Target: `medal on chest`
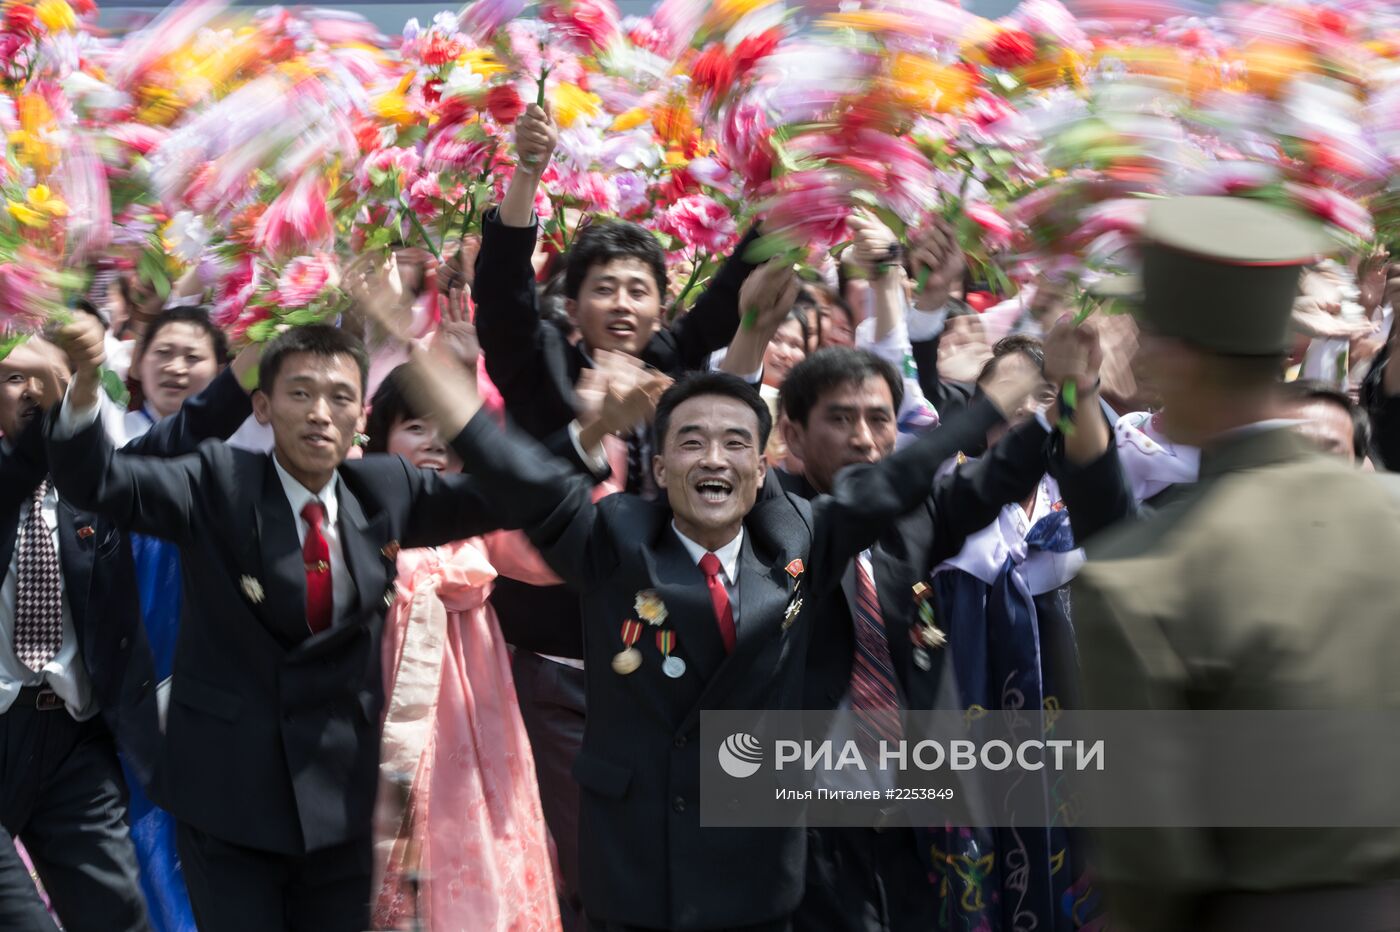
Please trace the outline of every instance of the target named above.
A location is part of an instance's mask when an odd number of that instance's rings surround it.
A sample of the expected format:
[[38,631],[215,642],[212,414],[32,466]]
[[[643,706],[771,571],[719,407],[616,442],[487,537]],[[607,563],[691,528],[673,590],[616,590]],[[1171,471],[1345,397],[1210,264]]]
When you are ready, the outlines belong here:
[[620,675],[628,675],[638,669],[642,661],[642,654],[635,646],[639,639],[642,631],[642,623],[635,620],[628,620],[623,623],[621,630],[621,638],[625,648],[613,657],[611,664],[614,671]]
[[913,661],[918,668],[925,671],[931,669],[932,661],[930,651],[940,649],[947,644],[947,636],[936,624],[932,602],[934,593],[929,585],[922,582],[914,584],[913,595],[918,609],[919,621],[909,629],[910,637],[913,648]]
[[658,630],[655,636],[657,648],[663,657],[662,671],[668,678],[679,679],[686,671],[686,665],[683,659],[672,654],[676,644],[676,632],[669,630]]

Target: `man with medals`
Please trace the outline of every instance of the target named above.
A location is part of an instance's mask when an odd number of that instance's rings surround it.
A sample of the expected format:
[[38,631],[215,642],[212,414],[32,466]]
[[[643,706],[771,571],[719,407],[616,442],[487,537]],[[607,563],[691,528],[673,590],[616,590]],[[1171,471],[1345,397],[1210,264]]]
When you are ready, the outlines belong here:
[[[928,486],[919,506],[882,528],[878,538],[841,568],[840,591],[810,607],[822,620],[806,619],[825,634],[809,643],[804,709],[865,711],[881,695],[900,709],[958,709],[945,630],[937,622],[929,575],[934,567],[959,551],[967,537],[990,524],[1006,504],[1028,497],[1046,469],[1047,429],[1032,420],[1013,430],[979,462],[960,457],[957,467]],[[903,381],[892,365],[870,352],[846,348],[822,349],[794,367],[781,389],[785,441],[804,468],[803,476],[778,473],[786,490],[811,500],[836,488],[838,473],[854,464],[875,464],[894,454]],[[874,828],[819,828],[809,832],[808,884],[794,922],[803,930],[878,932],[937,928],[939,900],[930,878],[925,833],[906,826]],[[831,735],[838,744],[852,735]]]
[[[669,388],[656,403],[653,478],[665,495],[657,502],[622,493],[593,502],[586,481],[577,481],[528,438],[481,415],[471,380],[447,362],[426,363],[415,351],[415,373],[426,410],[434,410],[470,473],[488,486],[566,583],[580,592],[585,633],[589,726],[573,772],[582,789],[581,832],[584,903],[594,930],[788,930],[801,897],[805,873],[805,832],[799,828],[703,828],[700,824],[700,763],[699,714],[706,709],[802,709],[804,665],[822,615],[812,605],[834,598],[853,559],[876,540],[891,521],[926,504],[939,465],[1013,412],[1033,386],[1029,379],[999,383],[958,416],[879,463],[846,469],[829,494],[803,499],[764,479],[771,415],[752,385],[722,372],[689,377]],[[763,316],[785,313],[795,289],[785,289]]]
[[[1088,561],[1071,587],[1087,707],[1102,709],[1394,710],[1393,670],[1400,664],[1400,644],[1394,636],[1400,581],[1385,557],[1400,548],[1400,504],[1385,483],[1320,453],[1293,430],[1280,380],[1300,271],[1329,248],[1319,227],[1283,210],[1245,199],[1194,197],[1156,201],[1146,219],[1140,294],[1134,310],[1143,332],[1137,361],[1163,400],[1162,430],[1170,441],[1201,448],[1200,479],[1169,506],[1137,519],[1105,418],[1083,417],[1065,436],[1061,489],[1071,510],[1098,497],[1098,512],[1117,510],[1119,522],[1087,538]],[[1345,829],[1175,828],[1116,830],[1100,834],[1094,856],[1112,921],[1143,932],[1238,930],[1400,930],[1400,832],[1393,827],[1356,825]],[[1047,339],[1047,374],[1060,383],[1078,385],[1082,412],[1091,410],[1099,353],[1092,320],[1078,328],[1063,324]],[[1357,737],[1332,748],[1334,767],[1353,782],[1357,799],[1389,795],[1390,775],[1374,765],[1374,747]],[[1186,766],[1133,789],[1157,811],[1222,774]],[[1208,767],[1202,747],[1164,747],[1161,753]]]

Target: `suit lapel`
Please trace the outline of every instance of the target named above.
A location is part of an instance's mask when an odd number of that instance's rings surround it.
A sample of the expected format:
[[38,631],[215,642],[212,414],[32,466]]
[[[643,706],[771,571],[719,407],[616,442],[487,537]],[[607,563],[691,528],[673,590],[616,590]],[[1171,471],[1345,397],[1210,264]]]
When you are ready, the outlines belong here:
[[259,497],[252,505],[252,519],[257,539],[257,548],[262,566],[261,583],[265,595],[259,607],[266,624],[285,642],[298,643],[307,637],[305,571],[300,541],[294,517],[270,453],[267,458],[262,487]]
[[[63,575],[63,582],[75,628],[81,631],[93,573],[97,541],[95,533],[79,533],[80,529],[92,530],[96,522],[95,516],[75,510],[60,499],[57,510],[59,557]],[[109,528],[110,533],[117,533]]]
[[382,512],[368,521],[361,505],[343,480],[338,480],[339,535],[348,570],[356,590],[356,598],[353,614],[337,606],[336,617],[338,623],[350,618],[361,618],[369,611],[382,608],[389,579],[380,541],[388,539],[382,528],[387,519]]
[[[667,520],[654,536],[651,547],[642,549],[648,577],[667,611],[666,621],[660,626],[645,625],[638,648],[645,659],[641,668],[626,677],[648,700],[662,709],[668,722],[673,724],[697,699],[703,686],[714,674],[724,653],[704,577]],[[662,658],[655,642],[657,631],[674,630],[677,640],[672,652],[686,663],[686,673],[673,680],[661,671]]]

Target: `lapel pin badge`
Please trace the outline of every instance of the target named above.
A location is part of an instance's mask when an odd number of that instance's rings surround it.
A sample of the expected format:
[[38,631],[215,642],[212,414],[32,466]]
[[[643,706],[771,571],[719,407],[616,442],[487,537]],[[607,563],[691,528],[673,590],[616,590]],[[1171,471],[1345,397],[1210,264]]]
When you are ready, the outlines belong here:
[[240,585],[244,594],[248,600],[254,604],[260,604],[264,598],[264,591],[262,586],[258,580],[251,576],[241,576]]
[[86,540],[92,538],[95,533],[93,526],[83,526],[77,530],[77,537],[81,540]]
[[785,568],[789,576],[795,579],[801,576],[804,571],[804,565],[802,560],[799,558],[791,561]]
[[390,540],[381,550],[382,555],[389,560],[396,560],[400,550],[400,543],[396,540]]
[[789,629],[800,614],[803,604],[803,599],[799,597],[793,599],[788,605],[785,611],[785,617],[782,626],[783,631]]

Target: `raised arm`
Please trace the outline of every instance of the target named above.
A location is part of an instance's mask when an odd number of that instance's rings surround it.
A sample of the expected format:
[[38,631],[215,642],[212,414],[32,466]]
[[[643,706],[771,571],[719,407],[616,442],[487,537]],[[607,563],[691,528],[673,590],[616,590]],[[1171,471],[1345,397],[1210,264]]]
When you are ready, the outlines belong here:
[[1034,419],[1011,430],[981,458],[958,466],[948,475],[937,480],[932,494],[936,524],[932,563],[936,565],[959,552],[968,537],[988,526],[1007,504],[1023,501],[1031,495],[1048,469],[1048,450],[1051,435]]
[[234,364],[224,370],[200,393],[187,400],[175,414],[153,425],[151,429],[122,448],[123,452],[154,456],[175,456],[193,452],[200,443],[209,439],[226,440],[235,433],[252,413],[249,394],[241,382],[240,374],[254,368],[261,351],[260,343],[243,350]]
[[1018,371],[999,376],[988,386],[984,396],[934,429],[877,464],[848,467],[837,475],[832,495],[820,497],[813,502],[814,525],[811,564],[819,569],[808,571],[811,578],[838,584],[847,561],[874,542],[891,521],[923,504],[930,494],[939,465],[960,451],[984,442],[989,429],[1004,420],[1004,412],[1016,409],[1033,388],[1036,380],[1031,374]]
[[743,258],[747,249],[759,236],[758,225],[749,230],[720,268],[692,308],[671,327],[657,332],[641,355],[644,361],[675,378],[687,372],[704,370],[712,353],[729,345],[739,329],[742,316],[749,310],[741,306],[741,292],[746,280],[757,267]]

